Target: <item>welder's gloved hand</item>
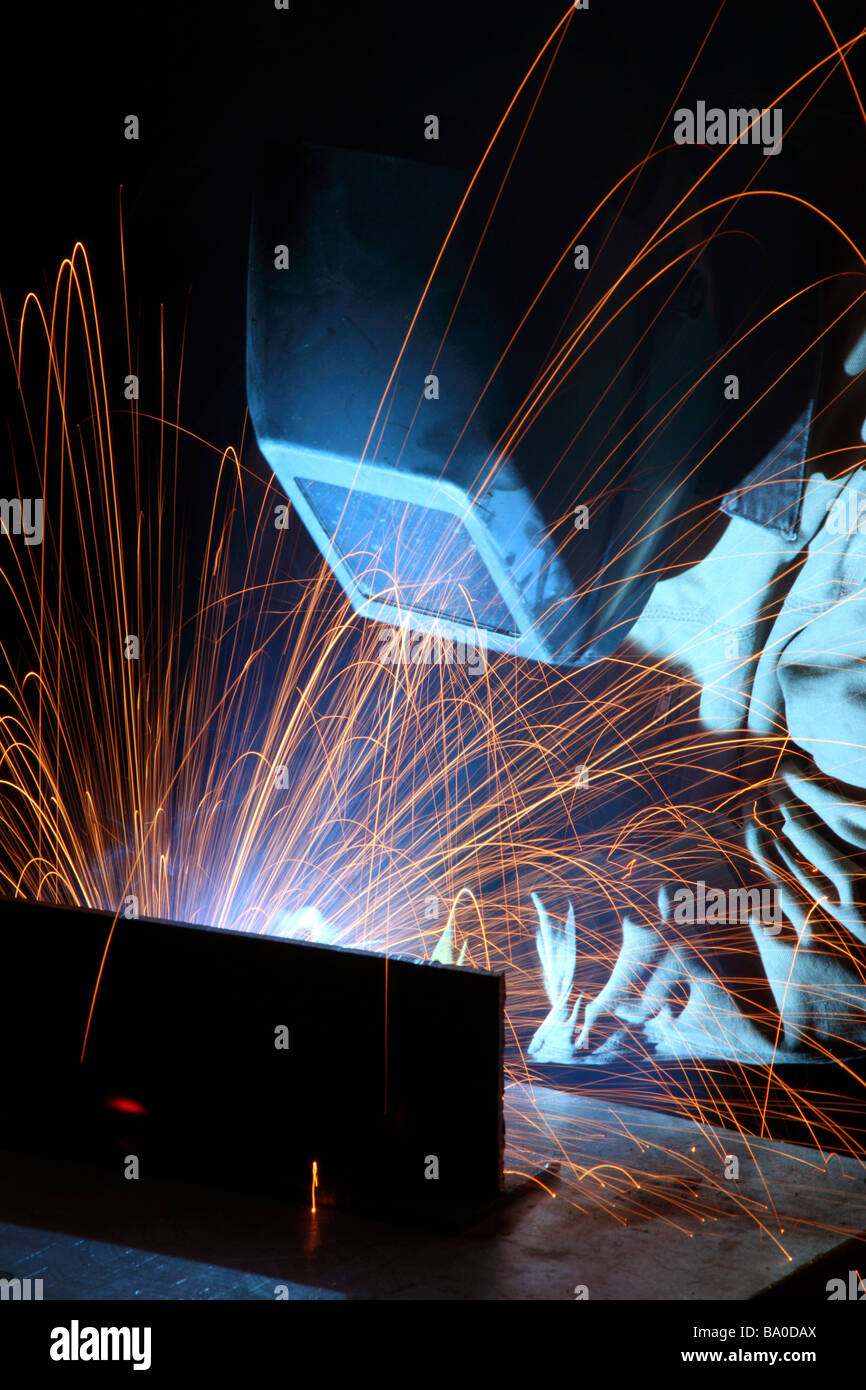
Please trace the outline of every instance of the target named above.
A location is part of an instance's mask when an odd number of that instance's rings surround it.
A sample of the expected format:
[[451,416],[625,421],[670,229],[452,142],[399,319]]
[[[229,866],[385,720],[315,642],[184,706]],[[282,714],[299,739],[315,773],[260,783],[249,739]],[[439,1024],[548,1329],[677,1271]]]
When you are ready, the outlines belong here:
[[528,1050],[529,1056],[538,1061],[547,1062],[566,1061],[570,1059],[574,1049],[574,1030],[582,1002],[580,995],[570,1013],[568,1006],[574,978],[576,959],[576,937],[573,907],[569,904],[568,916],[563,927],[552,921],[538,895],[532,893],[532,898],[539,920],[536,942],[545,987],[550,1004],[550,1011],[533,1037]]
[[[534,1061],[556,1064],[580,1059],[575,1054],[601,1051],[618,1054],[626,1047],[630,1027],[640,1025],[663,1007],[677,981],[682,981],[683,968],[671,952],[657,927],[643,925],[626,916],[622,921],[623,943],[614,969],[602,992],[584,1008],[584,996],[579,994],[572,1007],[571,1000],[576,964],[576,941],[574,911],[571,903],[564,926],[552,920],[538,894],[531,894],[539,920],[536,943],[550,1010],[529,1044],[528,1054]],[[659,894],[663,917],[671,895],[663,888]]]
[[643,1024],[663,1007],[674,982],[676,972],[671,972],[668,947],[656,928],[643,925],[625,917],[622,923],[623,941],[617,961],[607,982],[597,997],[589,1001],[578,1020],[578,1030],[574,1045],[578,1052],[606,1050],[612,1052],[622,1051],[627,1045],[629,1032]]
[[[728,850],[742,849],[740,828],[728,820],[714,819],[711,833],[700,846],[692,836],[673,841],[662,863],[643,866],[641,892],[635,886],[635,907],[622,913],[622,945],[611,975],[599,994],[584,1005],[582,995],[569,1014],[570,988],[565,987],[565,974],[573,975],[576,954],[550,951],[540,903],[539,955],[553,1009],[533,1040],[534,1056],[550,1051],[556,1031],[555,1052],[562,1054],[566,1045],[562,1029],[573,1023],[575,1032],[570,1041],[572,1058],[602,1060],[654,1050],[682,1052],[697,1044],[707,1055],[734,1056],[742,1045],[754,1056],[769,1054],[777,1020],[771,995],[752,968],[756,947],[748,922],[707,923],[699,914],[697,885],[701,882],[707,902],[715,890],[724,895],[743,886],[742,876]],[[692,894],[696,912],[682,911],[683,888]],[[657,889],[648,892],[647,871],[657,876]],[[725,983],[738,980],[736,1003]],[[551,1054],[546,1060],[565,1060]]]
[[[648,902],[654,902],[654,912],[648,906],[622,914],[622,945],[614,969],[600,993],[587,1004],[576,1040],[577,1051],[622,1051],[630,1034],[664,1011],[682,1007],[689,993],[689,977],[696,967],[694,955],[695,938],[704,930],[697,922],[680,923],[676,906],[680,889],[693,887],[699,881],[725,892],[739,885],[739,876],[722,851],[710,857],[692,837],[686,836],[673,840],[661,863],[644,866],[638,877],[649,887],[654,875],[656,884]],[[737,827],[726,819],[715,818],[713,835],[716,844],[731,844],[739,839]]]

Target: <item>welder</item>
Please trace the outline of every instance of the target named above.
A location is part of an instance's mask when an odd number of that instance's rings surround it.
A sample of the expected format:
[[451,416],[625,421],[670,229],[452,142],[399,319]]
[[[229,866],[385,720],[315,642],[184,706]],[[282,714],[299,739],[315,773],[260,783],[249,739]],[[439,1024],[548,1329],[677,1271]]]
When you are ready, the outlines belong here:
[[[500,189],[494,218],[482,187],[463,203],[466,179],[425,163],[310,145],[295,147],[257,206],[252,235],[248,308],[248,394],[258,444],[356,609],[367,617],[557,666],[581,668],[617,653],[699,691],[699,728],[719,742],[719,795],[708,799],[702,841],[722,847],[697,864],[694,836],[672,841],[659,872],[654,913],[622,913],[622,948],[609,980],[593,999],[574,1001],[574,923],[558,927],[538,895],[540,951],[552,1011],[530,1049],[540,1059],[575,1060],[628,1053],[767,1061],[776,1056],[848,1056],[866,1042],[866,923],[862,891],[866,825],[866,537],[858,520],[866,506],[863,267],[847,246],[823,262],[827,236],[808,242],[784,200],[750,198],[673,230],[664,226],[671,190],[663,184],[589,226],[575,184]],[[757,886],[772,893],[779,914],[711,929],[708,914],[677,915],[677,893],[691,883],[725,894],[744,884],[743,861]],[[769,770],[758,784],[737,772],[751,746],[769,749]]]

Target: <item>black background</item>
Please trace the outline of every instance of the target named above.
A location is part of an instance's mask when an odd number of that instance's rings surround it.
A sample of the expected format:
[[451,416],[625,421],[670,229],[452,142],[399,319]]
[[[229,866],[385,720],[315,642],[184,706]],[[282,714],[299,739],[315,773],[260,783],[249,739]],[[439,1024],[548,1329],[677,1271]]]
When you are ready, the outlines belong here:
[[[271,0],[250,3],[19,7],[4,16],[2,85],[3,215],[0,230],[0,292],[13,318],[25,292],[53,285],[58,264],[80,238],[93,264],[106,333],[120,326],[118,199],[123,184],[130,301],[146,324],[165,305],[166,344],[178,346],[188,312],[182,421],[219,445],[238,441],[244,413],[244,288],[250,202],[259,153],[267,142],[295,135],[472,169],[529,64],[567,7],[561,3],[477,5],[440,0],[432,8],[401,3],[324,4],[319,0],[291,0],[290,11],[276,11]],[[593,0],[589,10],[574,15],[538,120],[543,126],[542,147],[560,177],[564,165],[597,197],[648,149],[718,10],[714,3],[675,0],[660,7],[627,0]],[[827,53],[830,39],[809,0],[727,0],[683,101],[766,104],[807,65]],[[804,181],[845,224],[862,217],[864,133],[844,75],[833,78],[789,155],[772,161],[774,177]],[[823,9],[841,38],[851,36],[864,20],[859,0],[831,0]],[[441,119],[440,141],[423,140],[423,117],[434,111]],[[139,142],[123,139],[123,118],[133,112],[142,122]]]

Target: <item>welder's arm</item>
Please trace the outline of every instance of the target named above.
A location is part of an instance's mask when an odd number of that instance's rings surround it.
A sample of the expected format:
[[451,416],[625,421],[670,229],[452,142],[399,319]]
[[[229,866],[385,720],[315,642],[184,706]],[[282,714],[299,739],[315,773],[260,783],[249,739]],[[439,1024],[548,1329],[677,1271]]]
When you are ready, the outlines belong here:
[[866,836],[866,587],[840,597],[789,644],[779,661],[778,674],[784,694],[786,720],[791,742],[767,795],[777,814],[779,829],[774,835],[763,820],[754,817],[746,827],[746,844],[754,860],[779,889],[784,920],[796,930],[801,945],[805,947],[817,909],[830,916],[851,939],[851,947],[866,946],[866,916],[864,900]]

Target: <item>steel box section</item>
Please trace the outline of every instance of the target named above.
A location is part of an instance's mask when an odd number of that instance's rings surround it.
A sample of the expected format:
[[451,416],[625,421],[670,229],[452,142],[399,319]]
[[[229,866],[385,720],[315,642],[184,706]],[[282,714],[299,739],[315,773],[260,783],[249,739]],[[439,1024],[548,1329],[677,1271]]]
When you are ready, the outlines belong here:
[[[425,1208],[494,1197],[502,1184],[504,980],[496,974],[434,965],[410,959],[152,919],[118,919],[105,962],[84,1061],[80,1056],[93,990],[113,920],[108,913],[5,900],[0,905],[3,954],[0,999],[8,1047],[0,1090],[0,1143],[107,1162],[121,1182],[127,1155],[137,1156],[142,1179],[152,1173],[269,1191],[306,1202],[312,1197],[312,1162],[318,1165],[318,1201],[386,1209],[390,1203]],[[277,1028],[288,1028],[288,1049],[276,1048]]]

